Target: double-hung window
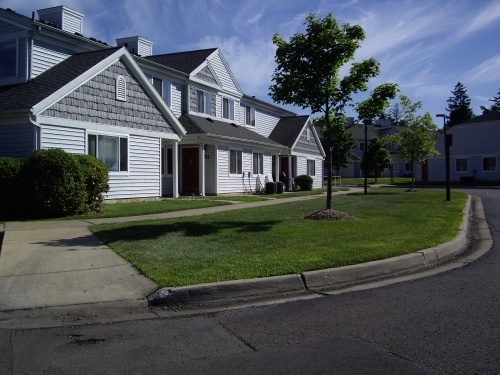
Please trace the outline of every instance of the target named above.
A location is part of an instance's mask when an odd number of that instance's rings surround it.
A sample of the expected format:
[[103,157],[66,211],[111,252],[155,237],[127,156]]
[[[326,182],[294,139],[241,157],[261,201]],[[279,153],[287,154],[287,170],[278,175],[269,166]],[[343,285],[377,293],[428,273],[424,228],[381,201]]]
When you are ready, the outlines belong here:
[[232,174],[242,174],[242,151],[234,150],[230,150],[229,171]]
[[263,156],[265,156],[261,153],[253,153],[253,174],[263,174],[264,172],[264,167]]
[[495,171],[497,168],[497,158],[495,157],[483,157],[483,171]]
[[456,161],[456,171],[459,172],[467,172],[468,170],[468,159],[466,158],[457,158]]
[[88,154],[97,158],[103,162],[107,167],[109,171],[128,171],[128,138],[115,136],[90,134],[88,136]]
[[255,126],[255,108],[254,108],[247,106],[245,108],[245,121],[246,125]]
[[307,175],[311,176],[315,176],[315,160],[313,159],[308,159],[307,162]]
[[163,97],[163,82],[160,78],[154,77],[152,77],[152,82],[154,87],[159,94]]
[[17,76],[17,41],[13,41],[3,42],[0,43],[0,78],[8,78]]
[[161,171],[162,175],[172,175],[173,171],[173,153],[172,155],[173,149],[169,148],[162,147],[161,152]]
[[223,106],[223,110],[222,117],[226,119],[234,120],[234,100],[226,98],[223,98],[222,101]]
[[211,113],[211,96],[210,92],[205,91],[201,90],[197,90],[197,112],[202,113],[204,113],[210,115]]

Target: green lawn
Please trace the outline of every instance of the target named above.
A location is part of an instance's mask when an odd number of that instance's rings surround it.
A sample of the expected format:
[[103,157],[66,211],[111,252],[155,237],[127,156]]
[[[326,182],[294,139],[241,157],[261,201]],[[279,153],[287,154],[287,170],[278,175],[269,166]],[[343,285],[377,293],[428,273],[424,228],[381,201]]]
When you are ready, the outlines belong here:
[[311,270],[335,267],[391,257],[438,245],[451,239],[455,236],[462,219],[462,212],[467,196],[458,192],[452,192],[452,200],[446,203],[442,191],[423,191],[407,193],[400,189],[372,190],[368,195],[354,194],[333,197],[333,208],[355,215],[359,220],[337,222],[302,220],[304,214],[325,208],[325,199],[316,199],[172,220],[160,220],[90,226],[91,230],[102,240],[161,287],[189,285],[201,283],[298,273]]
[[[378,177],[377,180],[377,184],[392,185],[411,185],[411,178],[401,177],[394,177],[391,182],[391,177]],[[364,185],[364,178],[342,178],[341,181],[342,185]],[[368,184],[375,184],[375,178],[371,177],[367,179]],[[326,179],[325,182],[326,185]]]

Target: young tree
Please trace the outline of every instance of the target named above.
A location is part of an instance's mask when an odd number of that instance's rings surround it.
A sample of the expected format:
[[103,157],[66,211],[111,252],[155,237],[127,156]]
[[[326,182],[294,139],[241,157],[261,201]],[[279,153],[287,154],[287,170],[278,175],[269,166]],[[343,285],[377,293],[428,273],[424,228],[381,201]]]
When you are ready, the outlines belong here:
[[[356,104],[355,109],[358,114],[360,119],[362,119],[365,125],[364,130],[364,142],[366,146],[368,141],[367,136],[367,125],[373,123],[374,119],[378,117],[379,119],[384,113],[384,112],[389,105],[389,100],[394,99],[399,91],[397,84],[385,83],[377,87],[373,90],[370,97],[364,101]],[[364,194],[367,194],[368,189],[367,174],[365,170],[364,177]],[[365,164],[369,164],[366,148],[363,157]]]
[[[341,78],[340,73],[342,66],[354,59],[355,52],[365,38],[365,33],[361,26],[346,24],[339,26],[332,14],[328,14],[324,19],[318,18],[313,13],[306,17],[306,34],[297,33],[291,37],[289,41],[282,39],[278,34],[274,34],[273,41],[277,48],[275,58],[277,65],[272,77],[273,84],[269,88],[272,99],[279,103],[296,105],[304,108],[310,108],[312,113],[323,113],[324,121],[322,132],[326,139],[326,161],[331,161],[331,148],[336,129],[340,129],[345,123],[345,108],[352,100],[353,94],[367,90],[367,83],[369,79],[378,75],[380,70],[379,64],[374,58],[352,63],[348,76]],[[328,170],[327,201],[326,208],[331,210],[332,176],[331,166]]]
[[465,121],[473,118],[474,114],[470,106],[471,100],[467,94],[467,90],[462,83],[458,82],[453,91],[452,92],[453,96],[447,100],[449,106],[445,109],[449,112],[449,120],[445,126],[450,127]]
[[363,158],[361,164],[361,168],[366,176],[369,174],[374,174],[375,178],[376,183],[378,176],[392,165],[392,160],[390,156],[390,152],[385,148],[385,144],[381,142],[377,135],[370,140]]
[[[409,161],[413,169],[415,164],[424,162],[428,157],[440,155],[435,148],[434,132],[438,129],[428,111],[424,116],[417,116],[416,113],[422,106],[421,102],[412,103],[408,97],[401,95],[400,100],[405,116],[406,125],[404,129],[398,133],[384,138],[386,142],[397,146],[398,154],[401,159]],[[414,188],[414,182],[415,176],[413,172],[412,177],[412,188]]]
[[[326,159],[326,168],[332,168],[338,174],[341,168],[348,168],[352,161],[352,151],[356,146],[356,141],[352,133],[348,129],[346,125],[346,117],[341,114],[344,120],[340,119],[337,121],[334,119],[330,118],[331,129],[330,148],[331,160]],[[314,119],[314,125],[321,129],[325,129],[325,118],[322,116]],[[331,118],[334,115],[330,113]],[[324,145],[324,146],[326,150],[326,145]]]

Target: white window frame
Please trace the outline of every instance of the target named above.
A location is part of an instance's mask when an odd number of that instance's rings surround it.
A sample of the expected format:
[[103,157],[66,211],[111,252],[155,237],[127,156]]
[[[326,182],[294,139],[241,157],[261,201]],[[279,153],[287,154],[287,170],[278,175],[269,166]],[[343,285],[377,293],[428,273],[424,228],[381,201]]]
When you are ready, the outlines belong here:
[[[314,159],[307,159],[307,175],[314,177],[316,174],[315,168],[316,166],[316,160]],[[312,164],[312,169],[311,166],[311,162]],[[312,172],[312,173],[309,172],[313,171]]]
[[162,176],[172,176],[173,174],[173,151],[172,147],[162,146],[161,153],[161,172]]
[[[483,156],[482,159],[482,171],[485,172],[496,172],[498,167],[498,161],[497,156],[493,155],[491,156]],[[484,169],[484,165],[485,159],[494,159],[494,169]]]
[[17,78],[19,75],[19,39],[11,39],[9,40],[0,40],[0,44],[14,43],[15,51],[15,58],[14,75],[10,76],[8,76],[0,77],[0,80],[7,79]]
[[[260,152],[253,152],[252,155],[252,171],[253,175],[264,174],[264,154]],[[256,157],[257,159],[257,164],[256,161]]]
[[127,101],[127,83],[125,77],[121,75],[120,75],[116,77],[116,81],[115,94],[116,100],[121,101]]
[[[211,93],[207,91],[200,89],[197,88],[197,112],[206,114],[211,115]],[[200,103],[200,97],[204,98],[203,99]]]
[[234,121],[234,100],[226,97],[222,97],[222,112],[221,117],[225,119],[232,120]]
[[245,106],[245,124],[251,126],[255,127],[256,119],[255,112],[255,108],[249,106]]
[[[240,149],[230,149],[229,152],[229,174],[232,175],[242,175],[243,167],[243,151]],[[232,154],[235,153],[235,159],[236,165],[234,169],[236,170],[232,171]],[[240,156],[238,161],[238,155]]]
[[[460,173],[465,173],[469,171],[469,167],[468,158],[466,157],[456,157],[455,160],[455,172]],[[457,164],[459,160],[465,160],[466,162],[466,169],[464,170],[459,170],[458,168],[458,164]]]
[[[86,137],[87,141],[87,154],[95,157],[104,162],[108,168],[109,172],[113,174],[117,173],[124,174],[129,174],[129,137],[128,135],[109,133],[92,132],[88,132]],[[117,150],[118,154],[117,161],[117,169],[110,169],[108,165],[104,159],[101,154],[100,147],[99,137],[114,138],[118,139],[118,145]],[[95,155],[90,148],[90,136],[95,136]],[[126,163],[125,169],[123,169],[122,162],[122,154],[124,151],[126,154],[126,158],[124,162]],[[122,140],[126,140],[126,147],[124,150],[122,147]]]

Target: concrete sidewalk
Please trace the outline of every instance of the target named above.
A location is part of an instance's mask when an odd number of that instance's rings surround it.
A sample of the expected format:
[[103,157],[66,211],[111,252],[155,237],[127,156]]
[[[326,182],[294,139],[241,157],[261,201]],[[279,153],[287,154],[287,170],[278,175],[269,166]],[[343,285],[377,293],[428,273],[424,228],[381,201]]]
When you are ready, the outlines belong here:
[[[298,275],[208,284],[179,288],[167,288],[156,291],[156,285],[98,240],[88,229],[88,225],[104,223],[181,217],[284,203],[294,201],[319,198],[316,196],[306,196],[249,203],[241,203],[225,206],[135,217],[104,219],[31,222],[9,222],[5,224],[5,233],[0,256],[0,311],[5,311],[119,301],[144,301],[148,296],[150,305],[170,306],[187,305],[207,305],[237,301],[247,301],[298,294],[323,293],[329,290],[359,282],[364,282],[406,273],[434,266],[460,254],[468,248],[472,213],[476,225],[488,228],[485,223],[480,200],[474,205],[468,204],[464,212],[464,221],[456,239],[435,249],[429,249],[401,257],[336,269],[310,272]],[[340,192],[335,194],[346,194],[360,189],[352,189],[348,192]]]

